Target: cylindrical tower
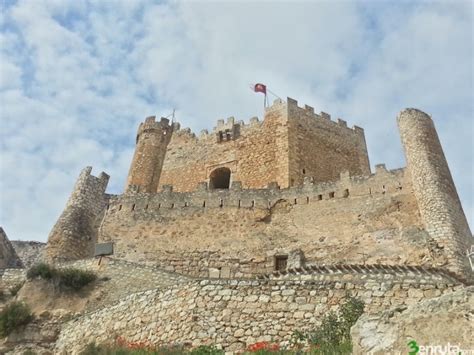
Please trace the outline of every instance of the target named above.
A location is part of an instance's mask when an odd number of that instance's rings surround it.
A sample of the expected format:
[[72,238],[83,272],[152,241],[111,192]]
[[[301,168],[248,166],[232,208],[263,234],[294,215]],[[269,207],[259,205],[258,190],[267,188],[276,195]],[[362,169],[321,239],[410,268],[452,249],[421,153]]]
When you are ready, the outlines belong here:
[[155,122],[155,116],[147,117],[145,122],[141,123],[138,130],[136,142],[136,146],[134,155],[129,172],[126,185],[126,192],[157,192],[160,177],[163,164],[165,157],[167,146],[170,140],[172,132],[172,128],[169,124],[169,120],[165,118],[161,118],[160,122]]
[[474,242],[464,213],[443,151],[432,119],[425,113],[416,109],[409,108],[400,112],[397,119],[407,162],[407,167],[411,177],[415,196],[417,200],[421,217],[427,231],[437,242],[443,248],[449,263],[447,268],[461,277],[468,279],[472,277],[472,273],[466,252]]

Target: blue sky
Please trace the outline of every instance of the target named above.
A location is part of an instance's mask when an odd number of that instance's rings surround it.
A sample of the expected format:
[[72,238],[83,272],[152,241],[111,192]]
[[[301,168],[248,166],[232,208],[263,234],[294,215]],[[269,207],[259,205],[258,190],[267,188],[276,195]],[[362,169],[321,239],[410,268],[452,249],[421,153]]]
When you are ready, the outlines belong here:
[[136,0],[96,1],[37,0],[33,1],[3,1],[0,22],[0,222],[11,239],[46,241],[49,232],[62,210],[80,170],[92,164],[95,174],[105,171],[111,175],[109,193],[121,193],[134,148],[137,124],[148,115],[167,115],[175,108],[182,127],[191,127],[195,132],[213,127],[218,119],[232,116],[247,121],[254,115],[262,117],[262,98],[249,90],[248,83],[262,82],[283,98],[287,96],[348,121],[365,129],[371,164],[384,163],[391,169],[406,166],[395,121],[397,113],[406,107],[420,108],[433,117],[468,219],[473,226],[473,138],[474,133],[473,80],[473,6],[471,1],[407,2],[400,1],[212,2],[160,2]]

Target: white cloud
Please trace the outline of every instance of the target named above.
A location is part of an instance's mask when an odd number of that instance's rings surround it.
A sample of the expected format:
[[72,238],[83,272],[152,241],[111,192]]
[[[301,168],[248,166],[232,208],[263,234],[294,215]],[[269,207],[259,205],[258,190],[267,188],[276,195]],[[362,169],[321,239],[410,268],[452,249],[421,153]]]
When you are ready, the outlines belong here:
[[112,176],[109,191],[118,193],[122,190],[133,150],[137,123],[150,114],[166,115],[175,107],[182,125],[197,130],[213,127],[217,119],[233,115],[240,119],[262,114],[262,97],[251,93],[247,85],[258,80],[283,97],[287,95],[365,128],[372,163],[386,162],[390,169],[404,165],[395,119],[397,112],[408,106],[418,107],[433,115],[467,214],[473,216],[472,161],[473,107],[471,101],[473,89],[472,3],[468,1],[406,3],[392,2],[330,2],[272,3],[228,2],[222,3],[190,2],[156,3],[149,1],[75,2],[39,1],[20,1],[5,8],[0,37],[1,170],[0,177],[0,222],[12,238],[44,240],[65,204],[79,171],[86,165],[94,165],[94,174],[104,170]]

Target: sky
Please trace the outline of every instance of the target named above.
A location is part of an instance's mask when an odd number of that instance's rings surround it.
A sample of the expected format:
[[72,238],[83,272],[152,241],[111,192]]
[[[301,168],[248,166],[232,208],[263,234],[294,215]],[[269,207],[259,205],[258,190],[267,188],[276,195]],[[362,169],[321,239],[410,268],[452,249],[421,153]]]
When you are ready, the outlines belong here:
[[222,2],[119,0],[88,1],[84,0],[14,1],[0,0],[0,222],[10,239],[46,241],[49,232],[63,209],[80,171],[86,166],[93,166],[94,176],[105,170],[111,177],[108,193],[122,193],[134,148],[137,125],[148,115],[167,116],[175,109],[178,122],[196,132],[214,127],[218,119],[231,117],[248,122],[251,116],[263,117],[263,98],[249,89],[249,83],[262,82],[278,96],[295,98],[301,106],[306,104],[365,129],[371,166],[384,162],[389,170],[406,166],[396,123],[396,114],[406,107],[416,107],[432,115],[470,225],[474,226],[473,156],[474,116],[473,81],[473,1],[431,1],[246,1]]

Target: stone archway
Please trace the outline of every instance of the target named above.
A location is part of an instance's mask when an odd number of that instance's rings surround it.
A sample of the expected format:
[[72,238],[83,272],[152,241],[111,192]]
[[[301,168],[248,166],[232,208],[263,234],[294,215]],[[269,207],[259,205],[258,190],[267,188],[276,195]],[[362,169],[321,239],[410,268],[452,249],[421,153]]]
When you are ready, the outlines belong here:
[[223,167],[222,168],[218,168],[212,171],[210,175],[209,186],[210,189],[229,189],[230,185],[231,171],[229,168]]

